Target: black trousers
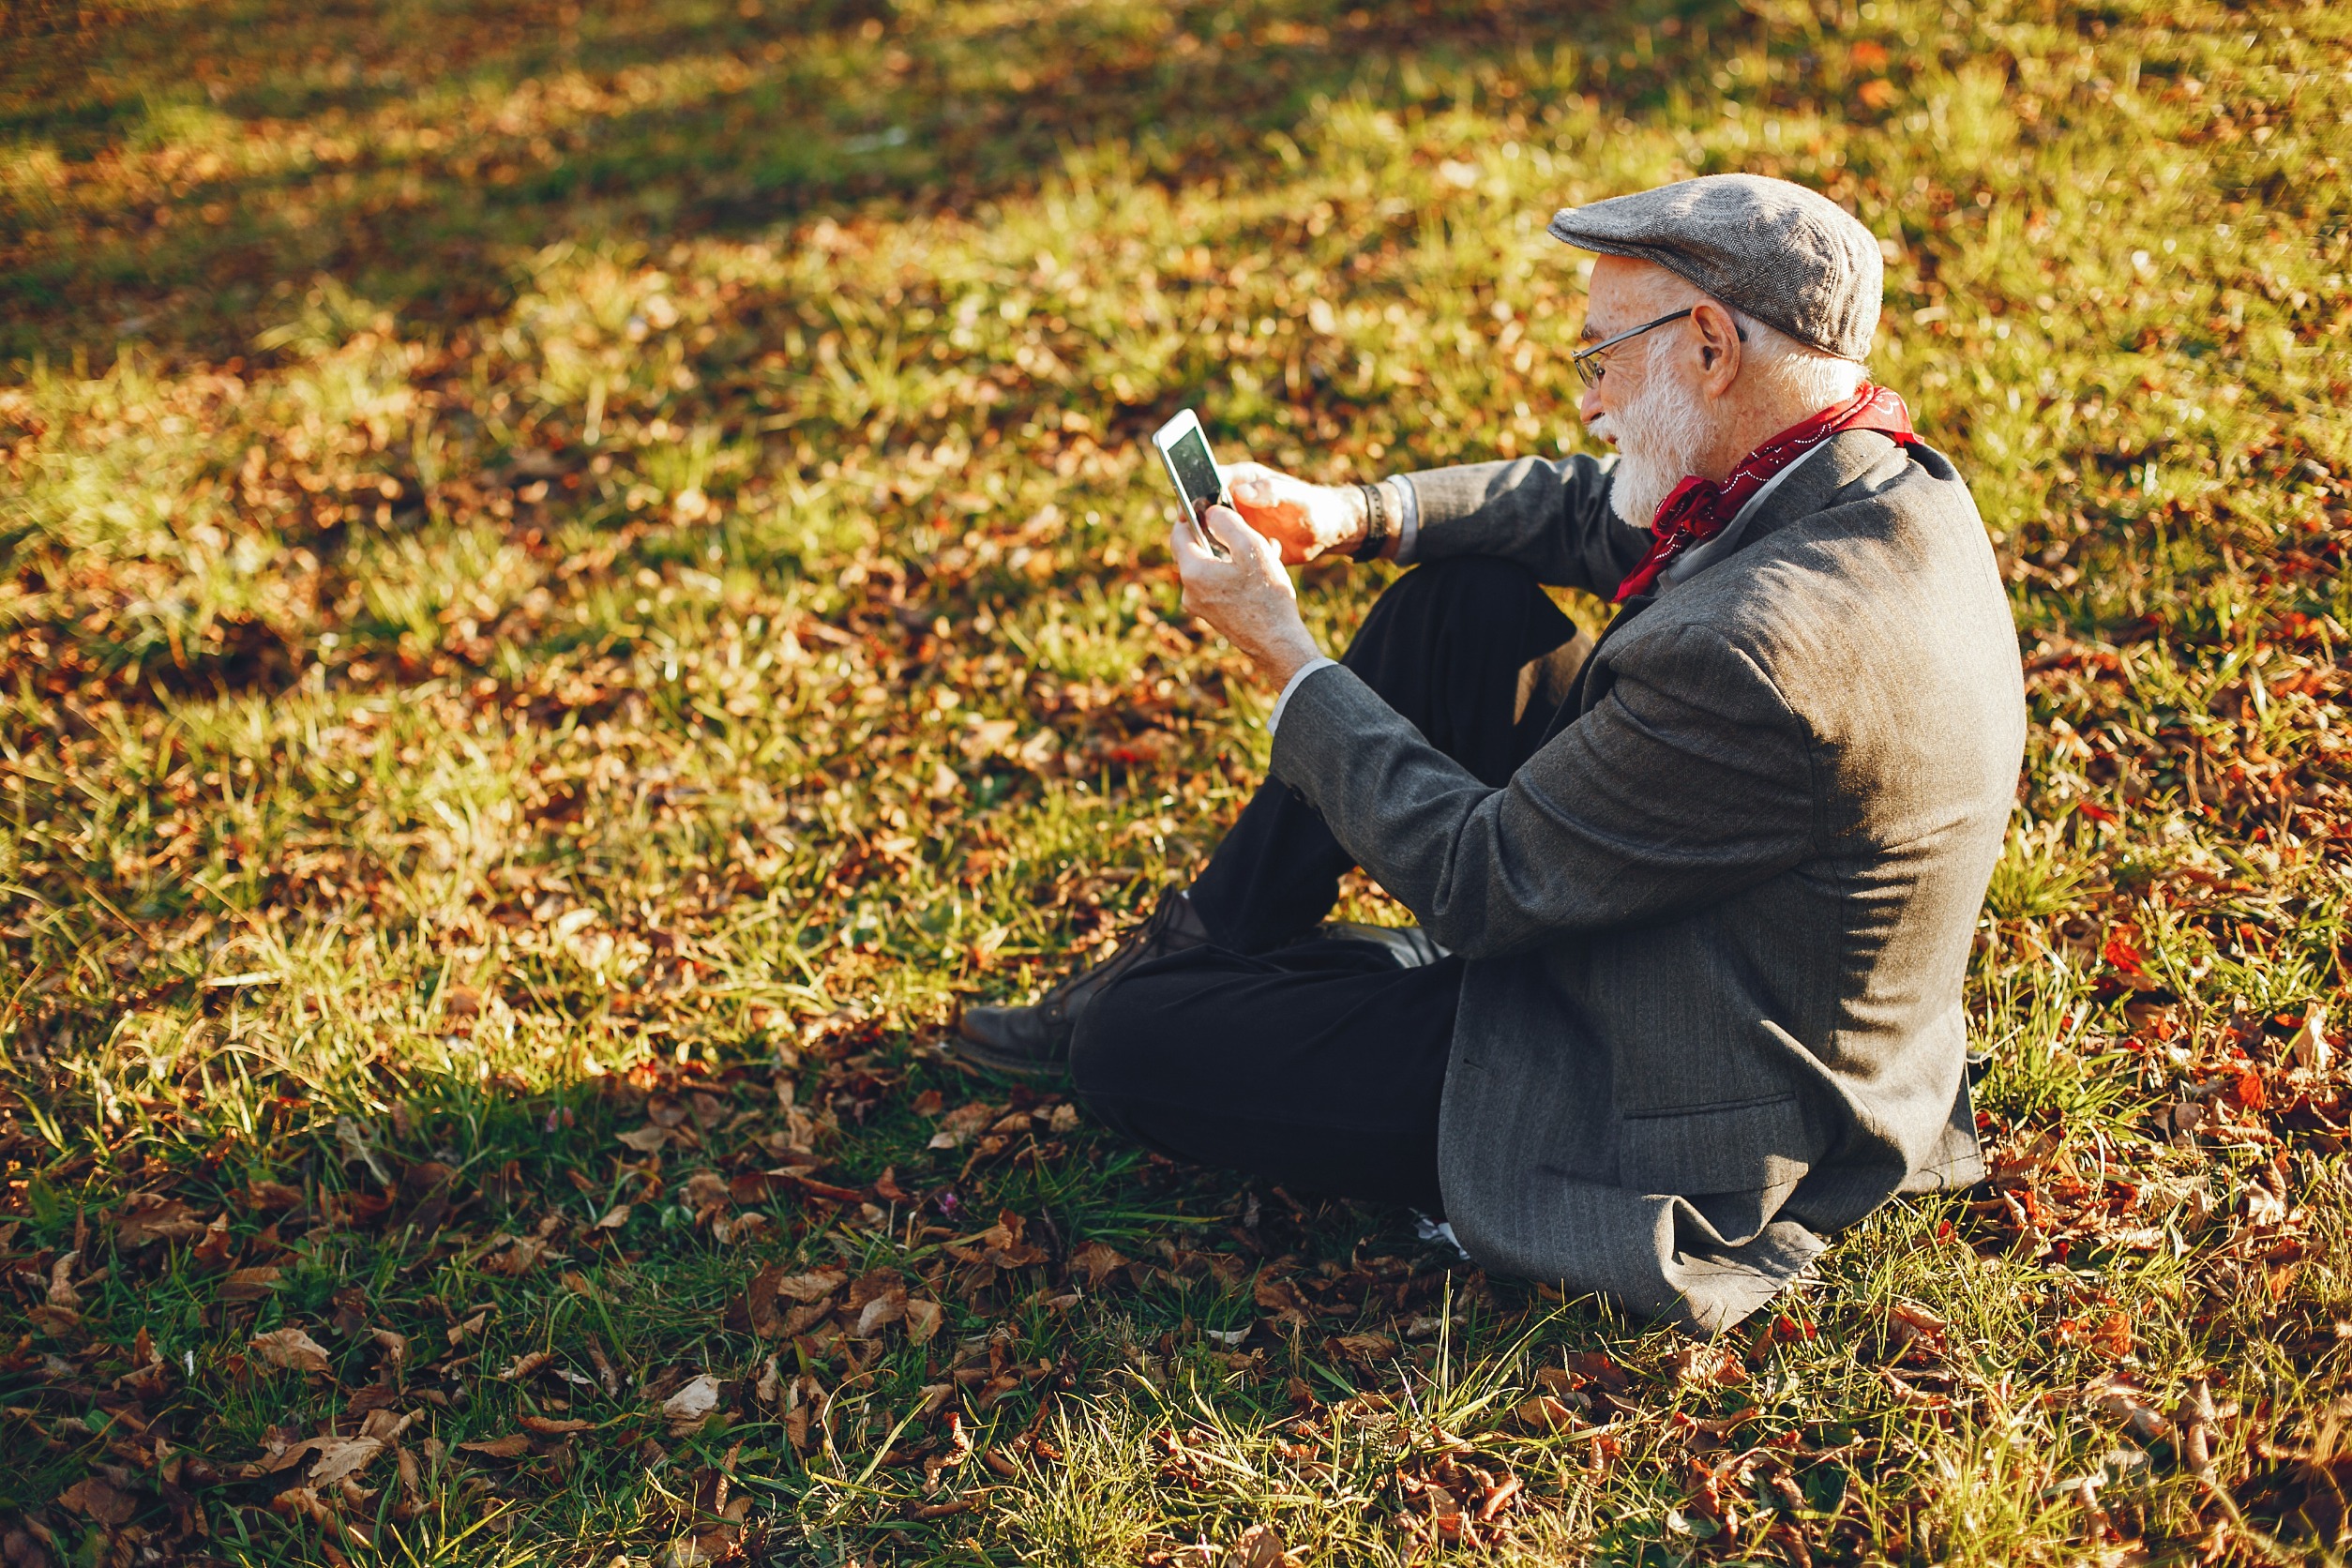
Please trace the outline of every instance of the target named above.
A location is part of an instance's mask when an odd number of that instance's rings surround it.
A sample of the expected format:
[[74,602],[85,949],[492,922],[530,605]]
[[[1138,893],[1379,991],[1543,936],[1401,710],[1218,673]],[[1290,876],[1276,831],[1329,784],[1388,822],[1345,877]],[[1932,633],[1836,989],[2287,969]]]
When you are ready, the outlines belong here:
[[[1237,1169],[1305,1191],[1438,1209],[1437,1123],[1463,969],[1457,957],[1403,969],[1386,948],[1316,935],[1353,862],[1317,812],[1285,784],[1270,777],[1246,806],[1189,893],[1214,941],[1137,967],[1094,999],[1084,1013],[1071,1049],[1074,1084],[1091,1112],[1142,1145],[1193,1163]],[[1574,626],[1523,568],[1489,558],[1459,558],[1419,566],[1394,580],[1369,612],[1342,661],[1447,755],[1489,785],[1501,786],[1539,744],[1582,654]]]

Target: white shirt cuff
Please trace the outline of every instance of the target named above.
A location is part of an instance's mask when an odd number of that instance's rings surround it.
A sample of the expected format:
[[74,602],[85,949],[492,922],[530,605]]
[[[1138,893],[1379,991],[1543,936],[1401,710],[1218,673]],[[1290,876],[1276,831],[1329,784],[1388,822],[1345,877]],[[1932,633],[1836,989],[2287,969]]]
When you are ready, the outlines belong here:
[[1397,503],[1398,520],[1398,542],[1392,559],[1395,565],[1410,565],[1413,559],[1419,525],[1417,493],[1409,477],[1400,475],[1392,476],[1382,481]]
[[1266,722],[1267,732],[1271,735],[1275,731],[1289,701],[1303,681],[1322,668],[1337,666],[1338,661],[1328,657],[1318,657],[1304,666],[1286,683]]

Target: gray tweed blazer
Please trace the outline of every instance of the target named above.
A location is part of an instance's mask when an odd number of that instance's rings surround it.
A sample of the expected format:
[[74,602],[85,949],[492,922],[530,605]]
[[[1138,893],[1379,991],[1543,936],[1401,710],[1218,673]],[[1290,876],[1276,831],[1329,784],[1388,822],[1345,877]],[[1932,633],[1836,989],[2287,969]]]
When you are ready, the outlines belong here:
[[[1495,1271],[1558,1282],[1712,1334],[1767,1302],[1845,1228],[1896,1193],[1968,1184],[1983,1176],[1965,1071],[1964,970],[2015,792],[2026,726],[2020,656],[2006,594],[1969,490],[1941,455],[1850,430],[1792,472],[1752,518],[1737,547],[1611,624],[1542,748],[1502,789],[1488,788],[1441,753],[1344,667],[1318,671],[1294,690],[1274,743],[1273,770],[1314,805],[1357,861],[1468,966],[1440,1113],[1440,1179],[1449,1218],[1472,1258]],[[1608,511],[1609,463],[1576,456],[1417,473],[1421,559],[1482,553],[1522,563],[1545,582],[1610,593],[1648,541]]]

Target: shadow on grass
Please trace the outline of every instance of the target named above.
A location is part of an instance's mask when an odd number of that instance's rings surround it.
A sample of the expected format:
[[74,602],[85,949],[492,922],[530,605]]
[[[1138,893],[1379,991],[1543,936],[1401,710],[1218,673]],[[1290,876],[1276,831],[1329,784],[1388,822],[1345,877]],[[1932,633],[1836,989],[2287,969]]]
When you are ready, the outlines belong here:
[[1716,28],[1754,25],[1728,5],[1557,8],[1523,0],[1437,0],[1367,8],[1319,0],[1140,8],[1097,6],[1037,15],[852,0],[814,5],[472,4],[458,0],[375,0],[324,12],[284,7],[195,8],[53,28],[5,83],[0,125],[17,199],[0,219],[0,354],[17,358],[143,340],[198,357],[239,354],[294,291],[322,274],[410,320],[453,325],[505,308],[516,257],[560,240],[617,240],[652,249],[696,233],[756,234],[815,213],[970,214],[994,198],[1032,188],[1071,151],[1119,145],[1143,178],[1250,181],[1236,149],[1257,150],[1323,99],[1356,91],[1432,110],[1543,61],[1564,44],[1618,68],[1613,95],[1630,106],[1664,90],[1677,53]]

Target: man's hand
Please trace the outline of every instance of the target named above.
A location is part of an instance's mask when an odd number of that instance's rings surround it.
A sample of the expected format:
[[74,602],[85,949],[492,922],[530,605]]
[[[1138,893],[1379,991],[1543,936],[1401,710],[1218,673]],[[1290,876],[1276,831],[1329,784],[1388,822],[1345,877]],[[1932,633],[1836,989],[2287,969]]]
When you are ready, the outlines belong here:
[[1243,462],[1227,469],[1228,489],[1244,522],[1279,547],[1283,563],[1297,565],[1329,554],[1348,555],[1362,544],[1368,525],[1364,497],[1357,488],[1312,485],[1257,462]]
[[1213,505],[1204,513],[1204,526],[1232,559],[1222,561],[1203,547],[1191,525],[1179,519],[1169,543],[1183,580],[1184,608],[1207,622],[1249,656],[1262,676],[1280,687],[1299,670],[1321,656],[1299,615],[1294,589],[1275,544],[1249,527],[1234,510]]

